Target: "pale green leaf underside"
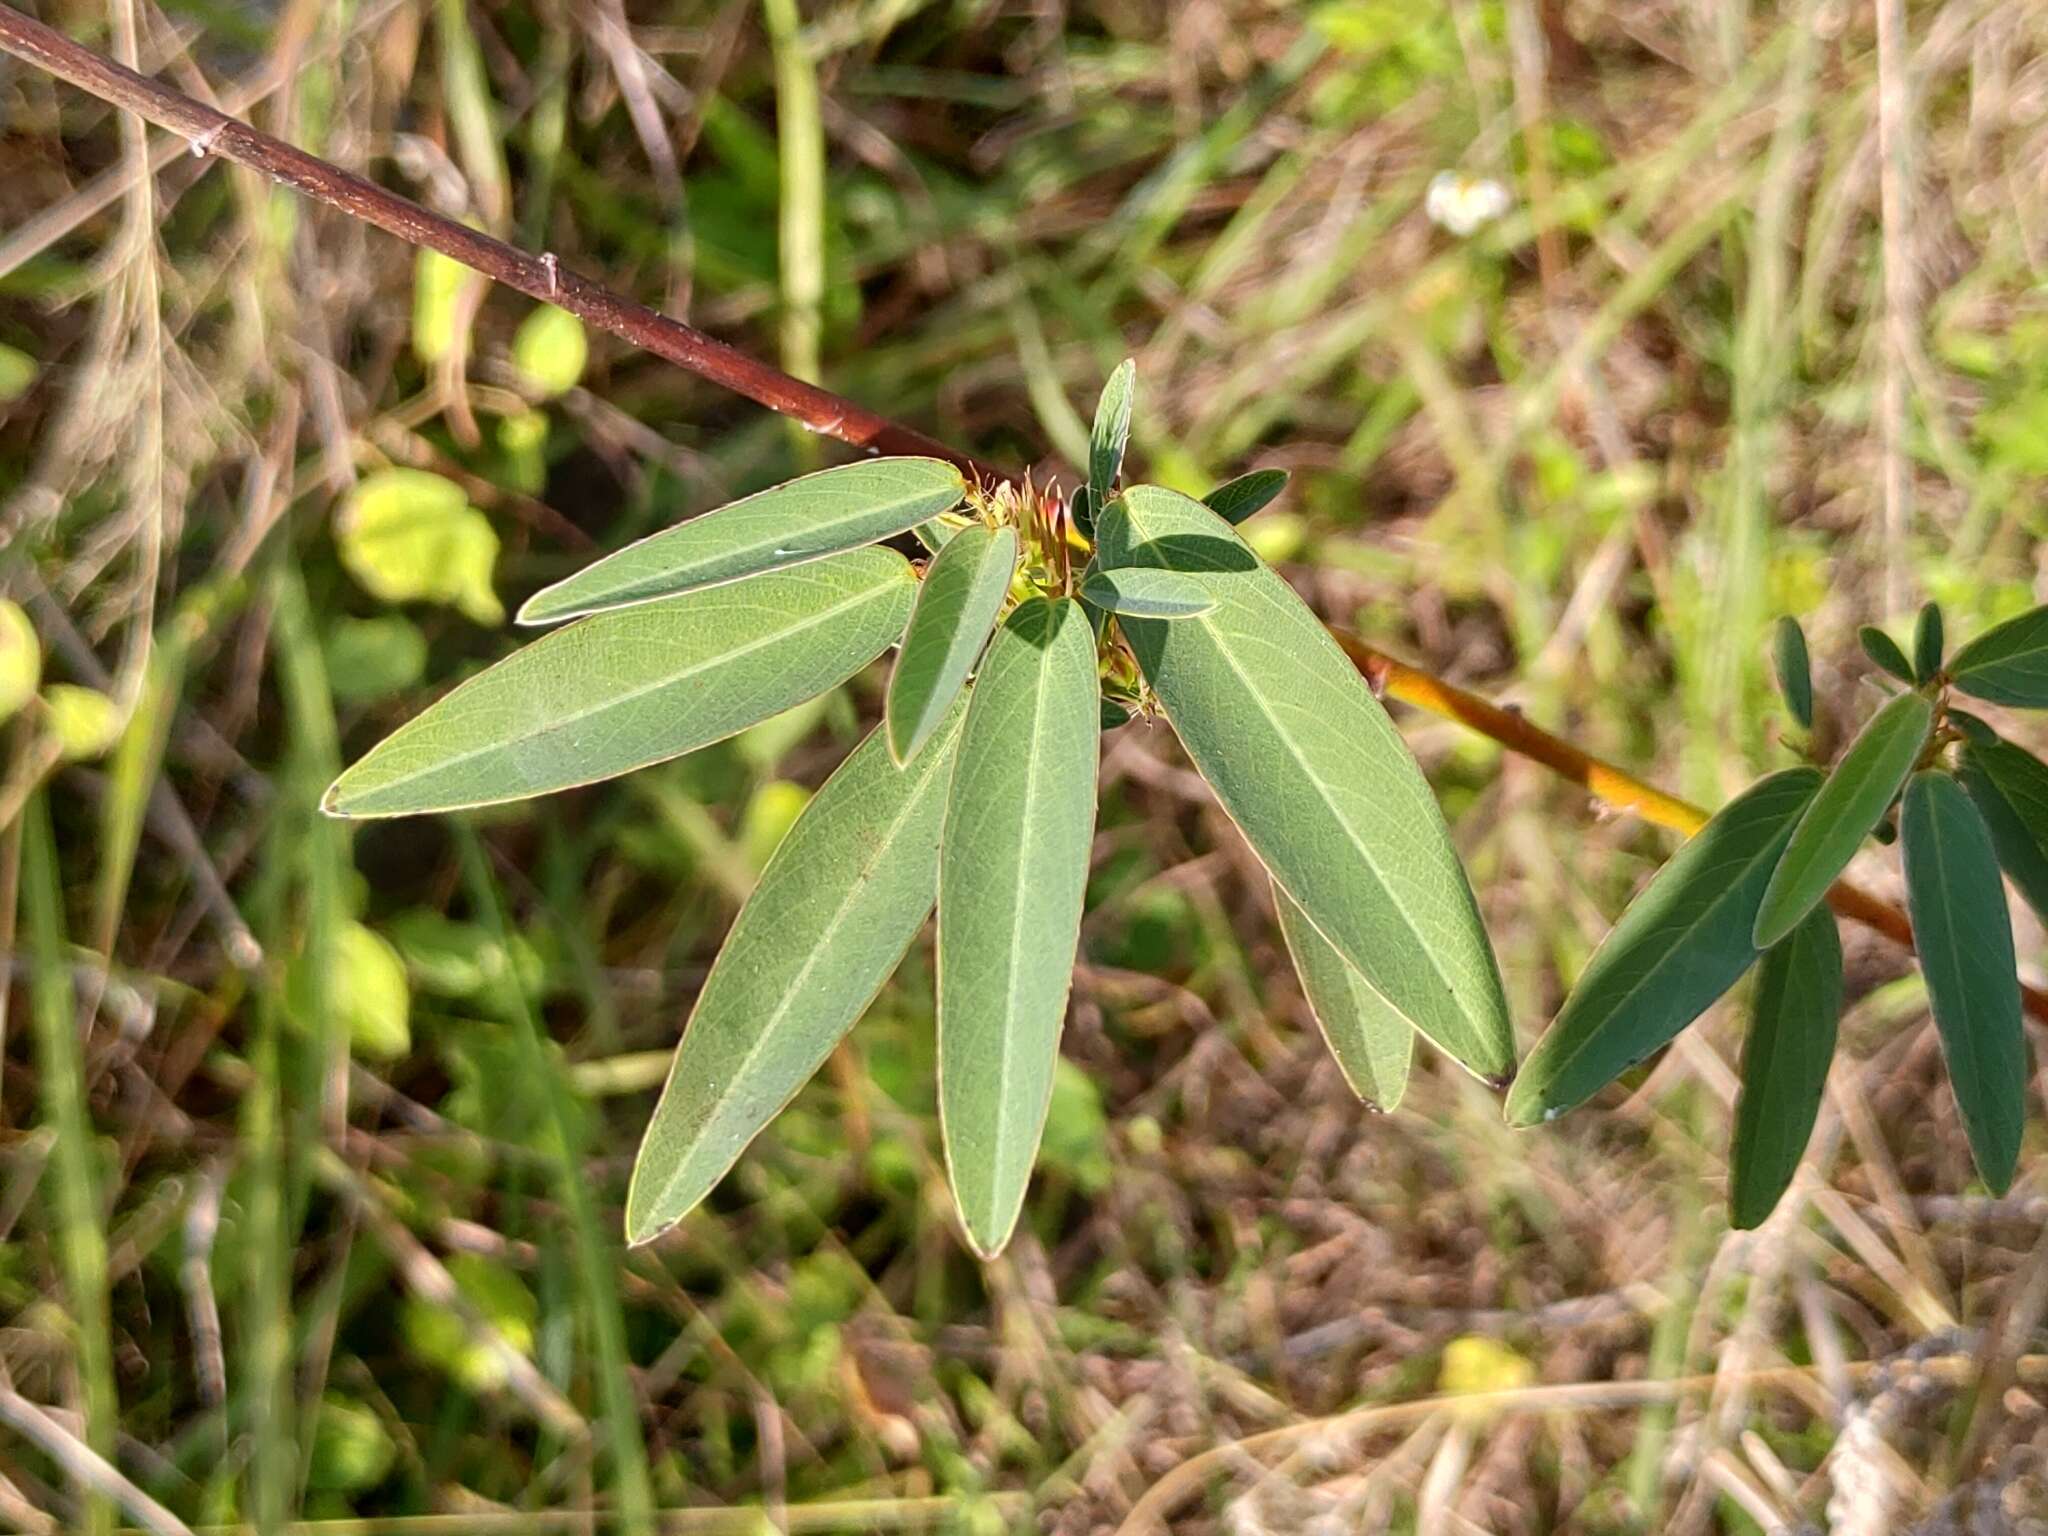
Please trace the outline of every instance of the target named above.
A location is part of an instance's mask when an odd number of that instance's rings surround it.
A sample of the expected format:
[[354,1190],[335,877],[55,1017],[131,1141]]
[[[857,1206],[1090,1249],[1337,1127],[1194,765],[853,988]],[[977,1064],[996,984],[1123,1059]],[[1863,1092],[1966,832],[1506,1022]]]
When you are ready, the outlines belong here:
[[1963,789],[1944,772],[1922,771],[1907,786],[1901,818],[1903,865],[1916,946],[1955,1097],[1978,1171],[1996,1195],[2005,1193],[2013,1179],[2023,1126],[2028,1063],[2009,914],[1989,832]]
[[1508,1121],[1520,1127],[1535,1124],[1573,1108],[1664,1045],[1732,986],[1758,957],[1752,937],[1758,903],[1792,831],[1822,780],[1817,770],[1799,767],[1768,776],[1734,799],[1679,849],[1628,907],[1591,958],[1556,1018],[1525,1061],[1505,1107]]
[[907,561],[886,549],[864,549],[738,584],[598,615],[539,639],[452,691],[373,748],[329,787],[322,808],[337,816],[372,817],[452,810],[518,799],[616,776],[720,740],[840,683],[898,639],[912,604],[916,583]]
[[942,836],[937,925],[937,1036],[941,1129],[952,1187],[970,1243],[985,1256],[1001,1251],[1018,1219],[1044,1123],[1075,957],[1095,819],[1099,722],[1095,638],[1078,603],[1033,599],[1020,606],[996,633],[971,694]]
[[926,571],[886,694],[886,719],[891,750],[898,764],[910,761],[953,704],[993,630],[1009,588],[1019,551],[1016,531],[1008,526],[994,531],[977,524],[959,532],[947,542]]
[[1289,478],[1287,471],[1269,468],[1250,471],[1227,482],[1208,493],[1202,501],[1232,526],[1241,524],[1268,505],[1284,490]]
[[2048,767],[2024,749],[2005,741],[1967,743],[1961,757],[1961,780],[1988,825],[2001,867],[2038,914],[2048,915]]
[[959,469],[938,459],[892,458],[860,462],[803,476],[656,533],[592,564],[531,597],[515,617],[520,624],[538,625],[723,584],[767,571],[791,567],[864,546],[910,529],[958,504],[965,492]]
[[1111,569],[1094,567],[1085,575],[1080,595],[1104,611],[1126,616],[1168,619],[1191,617],[1210,611],[1216,604],[1200,577],[1174,571],[1142,567]]
[[1104,564],[1195,571],[1217,601],[1210,613],[1174,621],[1125,618],[1123,628],[1164,711],[1193,761],[1279,885],[1337,951],[1428,1038],[1481,1077],[1500,1082],[1513,1072],[1513,1039],[1495,958],[1434,796],[1387,715],[1315,616],[1279,575],[1260,563],[1227,522],[1194,500],[1156,487],[1135,487],[1105,511],[1101,542]]
[[925,921],[935,899],[940,831],[964,706],[959,706],[907,770],[894,766],[880,730],[871,734],[813,797],[764,869],[703,985],[637,1159],[627,1201],[627,1238],[643,1243],[679,1221],[719,1182],[749,1142],[804,1084],[871,1003]]
[[1275,884],[1273,894],[1282,934],[1317,1021],[1346,1081],[1361,1100],[1384,1112],[1397,1108],[1405,1093],[1412,1064],[1415,1028],[1330,946],[1293,901]]
[[1842,756],[1796,827],[1757,911],[1755,937],[1758,949],[1768,948],[1787,935],[1820,901],[1851,861],[1864,838],[1874,829],[1905,781],[1927,739],[1934,711],[1927,697],[1911,692],[1897,695],[1875,714]]
[[1730,1199],[1732,1225],[1742,1230],[1757,1227],[1772,1212],[1795,1174],[1818,1116],[1835,1044],[1844,988],[1842,951],[1833,912],[1822,906],[1808,915],[1787,938],[1763,955],[1741,1064],[1742,1082],[1731,1146]]
[[1993,627],[1958,650],[1947,665],[1948,674],[1960,690],[1985,700],[2023,708],[2048,708],[2048,607],[2037,607]]

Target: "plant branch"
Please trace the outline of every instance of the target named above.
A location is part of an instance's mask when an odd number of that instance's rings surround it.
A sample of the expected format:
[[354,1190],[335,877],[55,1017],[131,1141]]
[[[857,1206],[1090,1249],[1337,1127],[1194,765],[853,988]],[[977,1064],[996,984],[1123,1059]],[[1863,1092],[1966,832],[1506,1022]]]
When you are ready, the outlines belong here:
[[416,246],[434,249],[497,282],[567,311],[590,324],[822,434],[877,454],[923,455],[942,458],[986,479],[1008,478],[998,470],[838,395],[790,376],[702,332],[567,270],[550,252],[536,256],[442,215],[116,63],[7,5],[0,5],[0,48],[87,92],[185,138],[196,155],[211,154],[251,169]]
[[[417,247],[431,248],[495,280],[549,304],[819,433],[877,453],[941,457],[990,482],[1014,481],[1016,476],[759,361],[748,354],[563,268],[551,253],[535,256],[454,221],[107,59],[0,3],[0,49],[189,140],[194,153],[217,155],[311,196]],[[1593,797],[1687,836],[1697,831],[1709,814],[1531,724],[1520,715],[1390,656],[1354,636],[1332,629],[1336,638],[1377,692],[1464,725],[1581,786]],[[1828,895],[1833,910],[1912,950],[1911,921],[1898,906],[1843,880]],[[2022,986],[2026,1010],[2048,1023],[2048,993]]]
[[[1332,627],[1331,633],[1377,693],[1460,723],[1583,788],[1598,801],[1636,813],[1649,822],[1691,836],[1707,822],[1710,812],[1666,792],[1532,724],[1520,714],[1394,658],[1350,634]],[[1915,947],[1910,919],[1901,908],[1845,879],[1831,887],[1827,900],[1837,915],[1865,925],[1910,951]],[[2036,1019],[2048,1023],[2048,992],[2022,983],[2023,1006]]]

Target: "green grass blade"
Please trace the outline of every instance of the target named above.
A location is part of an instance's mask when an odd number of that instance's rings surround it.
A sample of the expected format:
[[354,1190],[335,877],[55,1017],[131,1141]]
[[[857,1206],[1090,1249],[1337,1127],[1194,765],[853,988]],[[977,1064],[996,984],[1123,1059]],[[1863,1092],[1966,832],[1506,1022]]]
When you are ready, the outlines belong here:
[[2035,608],[1993,627],[1958,650],[1949,663],[1948,674],[1958,689],[1977,698],[2021,708],[2048,708],[2048,605]]
[[1990,832],[1972,802],[1952,777],[1937,771],[1922,771],[1906,787],[1900,834],[1908,904],[1932,1012],[1941,1038],[1953,1090],[1979,1173],[1996,1195],[2005,1193],[2013,1179],[2022,1131],[2028,1064],[2010,920]]
[[899,766],[910,761],[951,709],[996,625],[1018,559],[1018,537],[1013,528],[991,530],[976,524],[952,537],[932,562],[921,585],[888,688],[885,714],[891,753]]
[[[653,1485],[633,1387],[625,1318],[618,1284],[619,1256],[606,1238],[593,1188],[586,1175],[585,1115],[576,1101],[565,1065],[551,1052],[528,989],[516,980],[506,988],[524,1082],[512,1090],[532,1095],[544,1131],[540,1141],[555,1187],[555,1198],[568,1216],[568,1238],[590,1327],[595,1383],[603,1409],[600,1422],[612,1463],[611,1494],[622,1527],[645,1529],[655,1524]],[[464,822],[456,833],[469,903],[502,953],[511,953],[512,931],[483,843],[473,826]]]
[[[54,1134],[48,1178],[54,1187],[51,1219],[71,1321],[84,1443],[111,1464],[115,1459],[119,1408],[114,1381],[107,1261],[98,1154],[87,1103],[85,1067],[68,945],[64,932],[64,900],[55,842],[46,802],[39,792],[23,808],[20,894],[32,967],[30,988],[36,1064],[45,1119]],[[103,1497],[89,1495],[82,1501],[86,1532],[103,1533],[113,1530],[113,1507]]]
[[1864,837],[1876,827],[1912,770],[1932,728],[1933,706],[1923,694],[1909,693],[1896,696],[1877,712],[1846,750],[1799,823],[1770,882],[1756,916],[1755,941],[1760,950],[1779,942],[1817,905],[1851,861]]
[[969,1242],[985,1258],[1004,1248],[1018,1218],[1045,1121],[1076,950],[1095,819],[1099,722],[1095,638],[1078,603],[1033,599],[1020,606],[998,631],[972,693],[947,808],[940,858],[937,934],[938,1064],[941,1129],[952,1186]]
[[457,809],[518,799],[620,775],[718,741],[840,683],[901,636],[917,586],[909,564],[891,550],[867,549],[683,598],[598,615],[536,641],[462,685],[385,739],[337,779],[322,804],[329,815],[371,817]]
[[1513,1040],[1496,961],[1436,800],[1393,724],[1308,606],[1211,509],[1169,490],[1136,486],[1104,512],[1102,550],[1105,564],[1200,571],[1217,604],[1208,614],[1171,622],[1126,618],[1123,628],[1164,712],[1196,765],[1278,884],[1337,951],[1429,1039],[1482,1078],[1501,1083],[1514,1072]]
[[1794,720],[1804,729],[1811,730],[1813,723],[1813,698],[1809,652],[1801,626],[1789,615],[1778,620],[1774,633],[1774,654],[1775,670],[1781,693]]
[[1960,760],[1960,779],[1987,824],[2000,865],[2030,906],[2039,914],[2048,915],[2048,766],[2019,746],[1995,740],[1966,743]]
[[874,731],[817,792],[770,859],[705,980],[639,1152],[627,1199],[626,1229],[629,1242],[645,1243],[682,1219],[725,1175],[748,1143],[798,1091],[870,1005],[929,915],[937,888],[939,838],[963,705],[953,713],[908,769],[894,767],[883,732]]
[[1621,916],[1588,963],[1556,1018],[1526,1060],[1505,1106],[1509,1123],[1522,1127],[1545,1121],[1585,1101],[1626,1070],[1666,1044],[1734,984],[1758,957],[1752,936],[1758,904],[1791,834],[1822,782],[1817,769],[1796,768],[1768,776],[1728,803],[1668,861]]
[[1111,375],[1099,398],[1091,435],[1089,453],[1089,484],[1093,510],[1097,515],[1110,498],[1121,470],[1128,442],[1135,394],[1135,361],[1127,358]]
[[1214,489],[1203,498],[1203,503],[1232,525],[1242,524],[1279,496],[1290,479],[1288,472],[1277,469],[1261,469],[1248,472]]
[[1180,572],[1140,567],[1108,570],[1097,567],[1087,572],[1081,587],[1081,596],[1104,611],[1132,617],[1167,619],[1194,617],[1211,611],[1216,603],[1201,578]]
[[891,458],[865,461],[803,476],[642,539],[535,594],[517,613],[516,623],[540,625],[724,584],[772,570],[798,566],[900,534],[958,505],[965,490],[957,468],[934,458]]
[[1888,633],[1873,625],[1864,625],[1859,630],[1859,642],[1868,659],[1880,669],[1899,681],[1911,686],[1916,682],[1914,671],[1904,652]]
[[1834,914],[1823,906],[1808,915],[1786,939],[1763,955],[1742,1062],[1742,1083],[1731,1147],[1730,1192],[1731,1221],[1736,1228],[1753,1229],[1771,1213],[1795,1174],[1817,1118],[1834,1049],[1843,996],[1842,952]]
[[1382,1112],[1395,1110],[1405,1093],[1413,1059],[1415,1032],[1408,1019],[1390,1005],[1317,931],[1301,910],[1276,884],[1272,889],[1284,939],[1318,1024],[1347,1082],[1360,1099]]
[[1930,601],[1921,608],[1916,622],[1914,664],[1914,673],[1920,684],[1930,683],[1941,670],[1944,648],[1944,629],[1942,612],[1938,604]]

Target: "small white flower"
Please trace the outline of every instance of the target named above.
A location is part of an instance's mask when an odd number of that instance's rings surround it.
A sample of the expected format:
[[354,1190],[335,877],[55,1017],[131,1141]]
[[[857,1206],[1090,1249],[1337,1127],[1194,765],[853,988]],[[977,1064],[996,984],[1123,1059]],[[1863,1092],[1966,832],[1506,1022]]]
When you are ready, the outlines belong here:
[[1431,180],[1426,196],[1425,207],[1428,217],[1435,223],[1458,237],[1467,237],[1508,210],[1511,200],[1506,187],[1496,179],[1470,176],[1454,171],[1442,171]]

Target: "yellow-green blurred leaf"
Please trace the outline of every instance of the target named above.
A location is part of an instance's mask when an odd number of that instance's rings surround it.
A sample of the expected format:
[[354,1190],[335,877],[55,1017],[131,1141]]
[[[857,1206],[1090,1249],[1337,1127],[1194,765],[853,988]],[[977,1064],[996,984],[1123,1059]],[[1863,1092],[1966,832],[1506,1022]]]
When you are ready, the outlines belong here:
[[36,360],[29,353],[0,342],[0,405],[8,404],[21,397],[33,386],[39,371]]
[[108,752],[119,738],[122,723],[114,700],[90,688],[67,684],[52,684],[43,695],[50,730],[65,761],[93,760]]
[[410,1051],[409,1007],[410,992],[405,965],[397,950],[381,936],[358,922],[341,925],[329,958],[324,988],[315,990],[311,958],[301,955],[293,961],[286,978],[286,998],[295,1024],[309,1032],[315,1024],[314,1009],[320,1001],[337,1014],[348,1035],[353,1055],[369,1060],[394,1060]]
[[583,324],[577,317],[548,304],[536,308],[519,327],[512,348],[513,365],[529,384],[545,398],[561,394],[578,384],[588,360],[588,340]]
[[741,818],[740,843],[750,865],[757,871],[766,864],[810,799],[810,792],[800,785],[786,780],[773,780],[761,786],[750,798]]
[[0,722],[21,710],[35,694],[41,679],[41,652],[38,636],[25,610],[12,601],[0,599]]
[[384,469],[364,478],[350,494],[337,517],[336,532],[343,564],[364,588],[385,602],[429,601],[453,606],[478,624],[502,623],[504,611],[491,583],[500,541],[482,513],[469,505],[460,485],[429,472],[403,467]]
[[374,1486],[384,1480],[395,1460],[396,1448],[387,1429],[374,1413],[352,1400],[334,1392],[322,1398],[314,1420],[313,1443],[307,1471],[307,1485],[310,1489],[350,1492]]
[[[459,1312],[424,1300],[414,1292],[404,1302],[400,1325],[413,1352],[473,1391],[491,1391],[503,1385],[508,1371],[496,1352],[474,1337]],[[447,1261],[448,1270],[464,1300],[518,1353],[532,1355],[539,1309],[516,1273],[479,1255],[458,1252]]]
[[437,251],[421,249],[415,264],[412,340],[413,352],[420,362],[430,367],[442,361],[455,347],[460,298],[467,283],[483,281],[463,265]]

